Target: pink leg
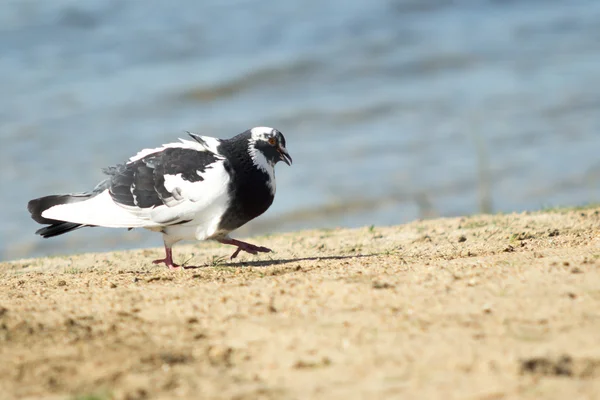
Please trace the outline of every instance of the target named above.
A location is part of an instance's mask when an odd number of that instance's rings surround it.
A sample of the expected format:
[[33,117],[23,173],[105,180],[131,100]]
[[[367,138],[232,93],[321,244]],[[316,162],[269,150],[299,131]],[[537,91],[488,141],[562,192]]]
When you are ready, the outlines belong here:
[[176,269],[181,267],[173,262],[172,254],[172,250],[169,246],[168,248],[165,244],[166,257],[163,259],[158,259],[153,261],[153,264],[159,264],[164,263],[170,269]]
[[236,246],[239,248],[232,254],[231,259],[236,258],[240,251],[244,251],[249,253],[255,255],[259,252],[271,252],[272,250],[268,248],[258,246],[245,242],[230,238],[223,239],[219,239],[218,241],[223,244],[227,244]]

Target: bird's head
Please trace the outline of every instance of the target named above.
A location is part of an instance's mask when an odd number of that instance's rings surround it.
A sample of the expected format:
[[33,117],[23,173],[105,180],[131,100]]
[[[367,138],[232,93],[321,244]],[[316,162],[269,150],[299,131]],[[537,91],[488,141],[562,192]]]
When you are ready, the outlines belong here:
[[249,149],[254,162],[260,164],[264,162],[268,163],[272,168],[277,162],[282,161],[289,165],[292,165],[292,159],[287,151],[285,138],[281,132],[276,129],[268,127],[257,127],[250,129],[250,147]]

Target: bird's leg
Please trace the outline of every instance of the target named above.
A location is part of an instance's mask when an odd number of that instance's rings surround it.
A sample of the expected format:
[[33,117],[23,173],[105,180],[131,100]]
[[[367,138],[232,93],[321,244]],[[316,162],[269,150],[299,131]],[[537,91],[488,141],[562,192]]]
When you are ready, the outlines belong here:
[[167,246],[165,243],[165,247],[166,257],[163,259],[158,259],[153,261],[153,264],[159,264],[163,263],[170,269],[176,269],[181,267],[173,262],[172,253],[172,248]]
[[272,250],[268,248],[254,245],[246,242],[241,241],[227,237],[227,238],[217,240],[223,244],[233,245],[238,247],[236,251],[232,254],[231,259],[236,258],[240,251],[244,251],[249,253],[255,255],[259,252],[271,252]]

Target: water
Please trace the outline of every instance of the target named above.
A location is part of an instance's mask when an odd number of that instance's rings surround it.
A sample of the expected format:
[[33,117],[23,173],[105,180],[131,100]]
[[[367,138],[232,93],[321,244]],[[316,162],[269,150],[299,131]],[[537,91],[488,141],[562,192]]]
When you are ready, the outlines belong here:
[[186,130],[227,138],[255,125],[272,125],[285,132],[294,167],[278,166],[278,191],[275,203],[265,216],[239,231],[240,235],[322,227],[396,224],[423,217],[471,214],[482,210],[511,211],[600,201],[600,1],[551,1],[335,0],[326,2],[306,0],[216,1],[179,0],[176,4],[160,1],[53,0],[4,0],[0,6],[0,184],[3,190],[0,211],[0,259],[161,245],[160,235],[134,230],[87,229],[48,241],[32,235],[37,226],[26,213],[27,200],[46,194],[87,190],[102,178],[101,168],[123,161],[142,148],[176,140]]

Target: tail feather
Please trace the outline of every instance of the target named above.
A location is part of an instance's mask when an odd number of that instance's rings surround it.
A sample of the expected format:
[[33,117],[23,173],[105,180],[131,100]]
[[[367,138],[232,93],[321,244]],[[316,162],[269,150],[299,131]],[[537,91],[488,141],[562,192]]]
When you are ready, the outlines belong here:
[[58,205],[74,203],[84,201],[94,196],[94,193],[82,193],[80,194],[58,195],[52,195],[30,200],[27,208],[31,215],[32,219],[41,224],[50,225],[36,231],[36,234],[38,234],[45,238],[53,237],[59,235],[78,229],[86,225],[82,224],[67,222],[43,217],[42,214],[45,210]]
[[84,201],[92,197],[92,194],[88,193],[83,193],[81,194],[51,195],[31,200],[28,204],[28,210],[31,214],[31,217],[37,222],[41,224],[55,224],[63,221],[45,218],[41,215],[45,210],[58,205],[74,203]]
[[80,228],[86,226],[86,225],[68,222],[61,222],[54,224],[50,225],[37,230],[35,233],[38,234],[44,238],[48,238],[60,235]]
[[76,223],[90,226],[92,225],[97,226],[117,228],[144,227],[151,227],[160,226],[159,223],[151,219],[152,213],[156,211],[152,208],[145,209],[121,205],[115,202],[109,190],[105,190],[100,193],[94,193],[84,201],[80,201],[69,199],[69,203],[64,203],[52,206],[42,211],[41,217],[47,220],[53,220]]

